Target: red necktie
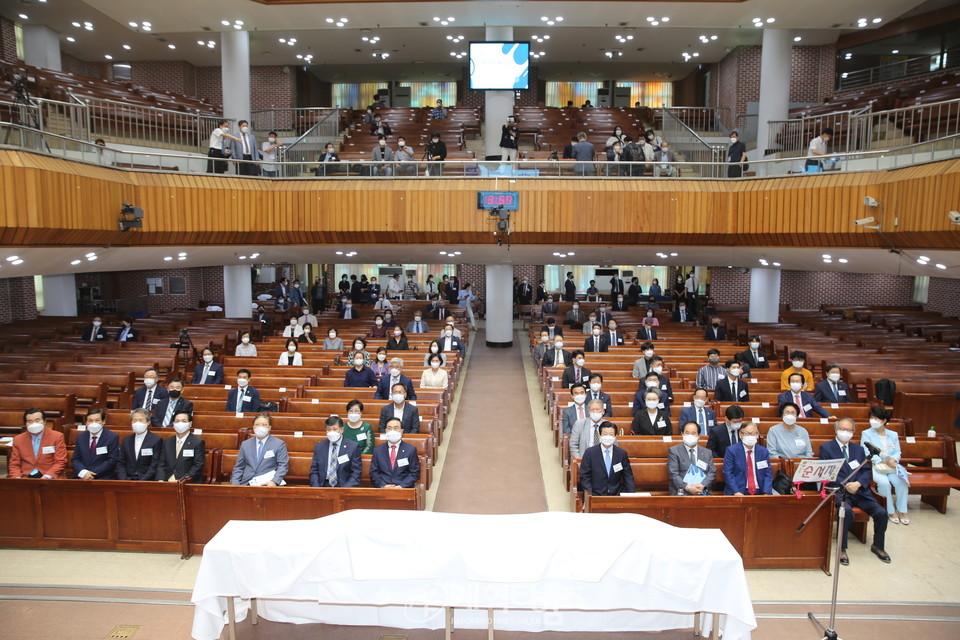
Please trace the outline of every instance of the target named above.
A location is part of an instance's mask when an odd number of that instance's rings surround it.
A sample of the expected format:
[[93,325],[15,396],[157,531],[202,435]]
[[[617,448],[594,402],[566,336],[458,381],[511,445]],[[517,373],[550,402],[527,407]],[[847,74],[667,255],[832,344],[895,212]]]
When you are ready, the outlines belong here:
[[95,454],[97,442],[98,437],[95,435],[91,437],[90,448],[90,452],[92,455]]
[[795,394],[795,401],[800,411],[800,417],[805,418],[807,417],[802,405],[801,398],[799,393]]
[[747,490],[750,495],[754,495],[757,491],[757,487],[755,473],[752,456],[752,450],[746,450],[747,470]]
[[397,445],[391,445],[390,458],[391,469],[396,469],[397,449]]
[[583,405],[581,404],[582,405],[578,405],[577,410],[578,408],[578,418],[581,419],[581,420],[585,418],[584,413]]

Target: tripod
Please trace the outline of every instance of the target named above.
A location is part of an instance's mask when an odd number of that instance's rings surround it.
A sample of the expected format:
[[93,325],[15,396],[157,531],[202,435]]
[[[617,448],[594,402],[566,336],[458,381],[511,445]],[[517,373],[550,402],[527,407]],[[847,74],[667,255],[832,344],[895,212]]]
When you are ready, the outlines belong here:
[[180,330],[177,343],[169,344],[170,348],[176,349],[175,358],[175,362],[177,362],[185,369],[189,363],[191,354],[195,360],[199,360],[199,356],[186,328]]
[[[15,73],[13,81],[14,97],[12,102],[19,107],[11,110],[13,124],[33,129],[39,132],[43,131],[38,116],[39,106],[30,97],[25,78]],[[4,138],[4,144],[8,144],[13,130],[8,129]],[[45,138],[41,134],[40,138],[48,153],[51,149]]]

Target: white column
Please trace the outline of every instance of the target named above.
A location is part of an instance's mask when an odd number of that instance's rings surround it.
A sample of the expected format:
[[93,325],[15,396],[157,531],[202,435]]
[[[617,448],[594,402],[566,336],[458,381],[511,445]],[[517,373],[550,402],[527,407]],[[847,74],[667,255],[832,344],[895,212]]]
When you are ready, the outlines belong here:
[[[485,91],[484,138],[486,156],[500,156],[500,145],[501,127],[505,124],[506,118],[514,113],[515,93],[511,90],[503,91]],[[486,41],[511,41],[513,37],[513,26],[486,26],[485,31]],[[469,76],[466,81],[469,83]]]
[[231,120],[250,119],[250,80],[249,57],[249,34],[245,31],[230,30],[222,32],[221,38],[222,84],[224,117]]
[[77,316],[77,297],[76,276],[72,274],[43,276],[43,303],[44,309],[40,315],[49,316]]
[[486,346],[504,348],[513,346],[513,267],[509,265],[501,265],[486,265],[485,319],[486,339]]
[[252,314],[252,277],[249,265],[230,265],[224,267],[224,291],[225,305],[224,310],[226,318],[250,318]]
[[750,274],[751,279],[749,311],[749,323],[778,323],[781,277],[781,271],[777,269],[770,269],[752,268]]
[[761,55],[760,87],[756,157],[763,157],[766,150],[776,143],[776,139],[769,137],[768,121],[787,120],[788,113],[792,48],[792,40],[790,31],[778,29],[763,29],[763,37]]
[[24,62],[28,65],[56,71],[62,71],[59,33],[45,25],[23,25],[23,34]]

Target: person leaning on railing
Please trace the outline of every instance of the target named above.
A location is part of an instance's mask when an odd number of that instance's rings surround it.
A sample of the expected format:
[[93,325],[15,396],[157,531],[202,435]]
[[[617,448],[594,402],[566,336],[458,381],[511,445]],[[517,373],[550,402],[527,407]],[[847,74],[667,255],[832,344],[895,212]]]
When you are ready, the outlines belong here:
[[228,166],[225,158],[229,157],[230,149],[227,140],[231,140],[235,142],[240,142],[240,138],[236,137],[229,133],[229,121],[224,119],[220,121],[211,134],[209,142],[208,156],[207,173],[224,174],[227,170]]

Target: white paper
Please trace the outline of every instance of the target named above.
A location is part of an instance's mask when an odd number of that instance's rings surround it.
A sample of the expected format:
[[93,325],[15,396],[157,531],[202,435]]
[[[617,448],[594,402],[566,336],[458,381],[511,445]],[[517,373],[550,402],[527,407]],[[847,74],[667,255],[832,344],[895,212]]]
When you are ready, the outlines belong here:
[[[692,406],[690,402],[684,402],[682,406],[685,408],[688,407]],[[625,494],[620,494],[623,495]]]
[[821,417],[820,419],[820,423],[823,424],[828,424],[829,420],[830,419]]
[[834,409],[838,409],[839,408],[839,404],[837,403],[830,403],[830,408]]
[[76,428],[78,432],[82,432],[87,430],[86,425],[77,425]]
[[302,438],[303,436],[303,432],[301,431],[296,431],[293,433],[293,437],[296,438]]
[[754,424],[759,424],[761,421],[761,419],[757,417],[754,417],[751,419]]
[[227,390],[231,390],[232,388],[232,386],[228,384],[226,385],[224,385],[224,389]]
[[317,398],[313,398],[312,400],[311,398],[311,404],[319,404],[320,402],[321,401]]
[[397,460],[397,466],[400,467],[404,467],[409,465],[409,460],[406,458],[402,458]]
[[905,437],[905,442],[909,444],[915,444],[916,442],[916,437],[910,436]]
[[195,451],[192,449],[182,449],[181,452],[183,457],[195,457]]
[[[44,446],[41,450],[43,454],[54,454],[55,452],[55,446]],[[12,442],[12,438],[8,439]],[[7,440],[5,437],[3,440]],[[2,443],[5,444],[7,443]]]
[[235,415],[236,418],[242,418],[244,417],[244,413],[242,412],[236,412]]
[[267,450],[266,452],[265,450],[263,457],[266,458],[275,458],[275,450]]
[[661,437],[663,442],[668,443],[673,442],[672,437],[673,436],[666,435]]
[[285,387],[279,387],[278,391],[281,393],[283,393],[287,391],[287,388]]
[[762,408],[768,408],[770,407],[770,403],[768,402],[762,402],[761,405]]
[[759,382],[759,380],[755,378],[751,378],[749,379],[751,384],[755,384]]
[[96,455],[104,455],[108,453],[108,449],[105,445],[104,447],[97,447],[96,450]]
[[201,435],[203,434],[203,430],[201,429],[193,429],[193,433],[196,435]]
[[273,481],[273,479],[276,474],[276,470],[272,470],[258,476],[253,477],[249,482],[249,486],[262,486],[269,482]]

